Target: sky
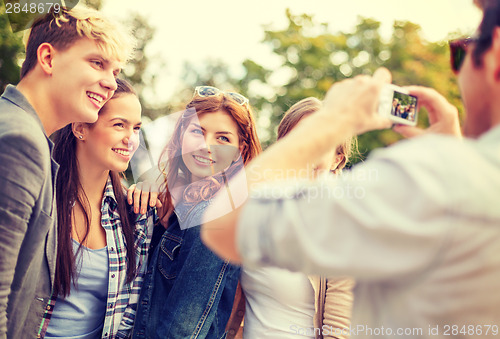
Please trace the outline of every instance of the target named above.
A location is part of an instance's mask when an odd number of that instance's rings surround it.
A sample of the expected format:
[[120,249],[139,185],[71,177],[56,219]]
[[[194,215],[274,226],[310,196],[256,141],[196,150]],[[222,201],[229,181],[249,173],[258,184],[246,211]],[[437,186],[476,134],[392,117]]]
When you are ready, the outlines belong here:
[[248,58],[268,67],[275,65],[270,46],[262,43],[265,28],[277,30],[285,28],[287,22],[285,12],[288,7],[294,15],[306,14],[313,15],[315,22],[327,22],[332,33],[353,31],[359,16],[372,18],[381,22],[381,32],[384,37],[390,37],[394,20],[406,20],[419,24],[422,28],[423,37],[429,41],[445,40],[449,33],[459,30],[465,34],[474,32],[480,22],[481,12],[472,4],[472,0],[296,0],[254,0],[250,1],[232,0],[195,0],[183,1],[161,0],[104,0],[102,11],[119,20],[126,19],[136,12],[142,14],[156,31],[153,40],[145,52],[151,58],[149,72],[157,75],[157,87],[146,89],[144,96],[150,105],[157,106],[167,102],[180,86],[184,62],[188,62],[200,68],[208,60],[220,60],[229,66],[230,72],[236,76],[243,75],[242,62]]

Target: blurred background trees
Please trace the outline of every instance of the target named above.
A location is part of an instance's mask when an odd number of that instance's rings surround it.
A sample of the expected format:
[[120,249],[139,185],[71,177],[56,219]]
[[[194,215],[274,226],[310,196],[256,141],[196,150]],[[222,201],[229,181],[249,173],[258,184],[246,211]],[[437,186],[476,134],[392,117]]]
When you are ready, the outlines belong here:
[[[380,22],[373,19],[360,17],[356,26],[349,32],[332,32],[327,24],[317,22],[307,14],[294,15],[288,9],[285,14],[288,20],[288,26],[282,30],[265,29],[265,37],[262,43],[269,46],[274,58],[279,61],[279,66],[269,69],[250,59],[243,61],[244,73],[243,77],[234,77],[223,62],[209,59],[203,67],[186,64],[182,83],[171,101],[162,107],[150,107],[141,94],[145,87],[155,86],[155,75],[147,71],[152,57],[146,54],[146,48],[154,36],[154,30],[143,17],[136,13],[132,14],[125,24],[130,27],[138,42],[137,51],[134,58],[124,70],[122,76],[131,81],[139,93],[143,107],[143,115],[152,119],[180,110],[190,100],[195,86],[204,84],[238,91],[249,98],[257,120],[259,135],[265,148],[275,140],[277,125],[288,108],[296,102],[306,97],[312,96],[322,99],[328,89],[334,82],[360,74],[372,74],[377,67],[384,66],[392,71],[394,83],[402,86],[415,84],[432,87],[444,95],[462,111],[458,88],[450,68],[447,42],[429,42],[422,38],[419,26],[410,22],[395,22],[390,39],[383,39],[380,33]],[[2,6],[0,10],[0,93],[7,83],[18,83],[20,66],[23,57],[22,33],[12,33]],[[389,130],[367,133],[359,138],[360,151],[365,155],[375,148],[385,146],[400,139],[399,135]],[[86,5],[99,9],[102,5],[102,0],[85,0]],[[418,124],[424,126],[427,118],[426,112],[421,109]]]
[[[393,83],[401,86],[417,84],[434,88],[445,96],[463,112],[458,88],[449,66],[449,55],[447,41],[437,42],[427,42],[421,36],[420,27],[410,22],[394,22],[392,37],[387,42],[380,36],[380,22],[373,19],[360,17],[356,26],[352,32],[344,32],[332,33],[327,24],[317,23],[309,14],[294,15],[287,10],[288,26],[283,30],[266,30],[263,43],[270,45],[273,53],[279,57],[281,64],[278,68],[268,69],[251,60],[245,60],[243,64],[246,72],[244,77],[232,83],[233,87],[248,96],[258,118],[260,130],[259,134],[265,147],[274,142],[277,126],[285,111],[296,102],[306,97],[312,96],[322,99],[328,89],[334,82],[360,74],[372,74],[379,66],[387,67],[393,73]],[[388,145],[400,139],[399,135],[391,130],[369,132],[359,137],[359,149],[366,156],[372,149]],[[217,86],[213,74],[208,79],[197,79],[191,86],[205,82]],[[418,121],[419,125],[425,126],[427,119],[426,111],[421,109]]]
[[22,32],[14,34],[12,31],[7,15],[5,13],[5,7],[0,5],[0,95],[3,91],[7,84],[15,84],[19,81],[20,69],[19,60],[24,59],[24,47],[22,41]]

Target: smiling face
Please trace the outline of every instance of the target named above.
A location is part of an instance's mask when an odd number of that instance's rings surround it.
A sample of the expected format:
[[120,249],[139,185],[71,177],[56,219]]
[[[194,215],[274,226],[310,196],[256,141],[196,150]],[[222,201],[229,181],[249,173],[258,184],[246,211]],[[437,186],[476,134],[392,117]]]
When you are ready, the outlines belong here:
[[201,114],[191,120],[182,138],[182,159],[185,165],[191,174],[191,182],[197,181],[205,177],[211,176],[228,168],[232,162],[238,159],[240,150],[239,145],[238,126],[232,116],[224,111],[219,110],[215,112]]
[[99,115],[97,122],[91,125],[87,125],[83,132],[84,136],[83,142],[79,143],[81,150],[81,156],[87,157],[93,166],[97,166],[99,170],[125,171],[131,158],[138,146],[139,142],[139,134],[141,123],[141,107],[139,101],[135,95],[131,94],[121,94],[108,102]]
[[117,87],[115,77],[119,73],[121,64],[115,59],[107,58],[96,42],[87,38],[81,38],[67,49],[54,51],[52,63],[52,72],[50,82],[52,97],[50,98],[54,105],[55,111],[59,120],[70,122],[78,121],[92,123],[96,121],[99,111],[112,96]]

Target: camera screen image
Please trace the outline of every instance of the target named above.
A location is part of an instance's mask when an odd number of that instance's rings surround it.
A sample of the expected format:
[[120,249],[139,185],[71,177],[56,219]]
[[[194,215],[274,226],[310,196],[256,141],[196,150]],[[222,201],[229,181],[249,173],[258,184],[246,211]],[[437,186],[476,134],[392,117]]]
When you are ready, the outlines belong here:
[[417,103],[417,97],[407,94],[396,91],[394,91],[391,110],[391,115],[414,122],[416,117]]

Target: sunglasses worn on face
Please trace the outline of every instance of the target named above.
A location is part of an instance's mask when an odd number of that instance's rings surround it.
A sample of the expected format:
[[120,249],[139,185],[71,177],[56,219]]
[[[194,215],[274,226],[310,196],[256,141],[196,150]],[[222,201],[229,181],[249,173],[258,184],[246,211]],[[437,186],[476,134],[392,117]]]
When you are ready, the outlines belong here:
[[224,92],[215,87],[209,86],[199,86],[195,88],[195,91],[194,95],[197,95],[201,97],[205,97],[216,96],[222,93],[224,93],[231,97],[231,98],[239,104],[243,106],[249,104],[249,99],[238,93],[232,92]]
[[464,38],[462,39],[453,40],[449,42],[450,52],[450,57],[451,67],[454,73],[458,74],[465,58],[470,43],[474,42],[478,39],[472,38]]

